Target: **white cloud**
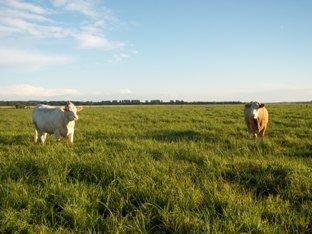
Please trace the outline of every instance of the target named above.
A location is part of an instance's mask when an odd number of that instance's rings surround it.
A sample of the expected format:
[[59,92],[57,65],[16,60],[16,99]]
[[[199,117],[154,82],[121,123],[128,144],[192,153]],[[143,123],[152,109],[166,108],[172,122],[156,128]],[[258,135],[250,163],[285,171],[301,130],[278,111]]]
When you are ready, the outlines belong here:
[[52,4],[59,7],[60,6],[64,5],[67,1],[68,0],[51,0]]
[[72,89],[51,89],[40,87],[38,87],[26,84],[22,84],[20,85],[4,86],[0,87],[0,98],[1,96],[20,97],[27,98],[27,97],[31,98],[50,97],[60,96],[69,95],[75,95],[79,93],[78,90]]
[[0,18],[0,24],[7,28],[7,32],[27,33],[35,37],[44,37],[47,33],[48,32],[43,30],[43,26],[35,24],[36,23],[29,22],[23,19],[10,17],[4,17]]
[[133,93],[130,89],[126,88],[122,88],[124,89],[120,89],[119,92],[121,94],[132,94]]
[[[110,9],[106,8],[101,1],[89,0],[77,0],[73,1],[63,0],[51,0],[54,8],[48,10],[39,6],[18,0],[7,0],[4,2],[0,3],[0,36],[14,36],[18,32],[20,38],[29,35],[36,39],[45,38],[70,38],[75,40],[80,48],[93,48],[116,49],[124,46],[125,43],[113,41],[104,36],[106,30],[110,30],[119,24],[120,20],[113,15]],[[68,21],[64,21],[62,17],[57,16],[65,13],[71,16],[75,13],[79,13],[83,15],[83,17],[79,17],[80,21],[72,21],[69,25]]]
[[72,11],[76,11],[82,14],[90,17],[94,17],[97,16],[97,12],[96,11],[93,7],[92,3],[90,1],[80,0],[76,0],[74,1],[68,1],[66,4],[65,8],[68,10]]
[[15,0],[5,0],[6,4],[14,8],[19,10],[23,10],[29,12],[37,14],[43,14],[48,13],[46,12],[48,11],[43,8],[33,4],[27,3],[21,1]]
[[102,20],[100,20],[90,23],[85,23],[80,26],[80,29],[84,32],[92,34],[96,34],[100,33],[104,30],[106,26],[106,22]]
[[98,15],[96,8],[96,5],[97,1],[91,0],[93,1],[87,0],[76,0],[72,1],[66,0],[51,0],[52,4],[56,7],[61,7],[69,11],[77,12],[86,16],[90,17],[94,17]]
[[51,18],[52,13],[40,7],[28,3],[24,3],[20,1],[6,1],[6,4],[0,3],[0,33],[3,35],[16,37],[16,33],[19,33],[18,37],[22,39],[29,35],[35,38],[53,38],[62,36],[63,37],[67,37],[71,35],[71,31]]
[[117,63],[125,60],[130,58],[132,56],[130,55],[135,55],[139,53],[137,50],[133,50],[126,53],[127,52],[121,52],[113,55],[113,59],[112,62],[117,62]]
[[124,53],[121,53],[113,55],[113,58],[115,62],[120,62],[124,60],[129,58],[130,56],[128,54]]
[[8,9],[5,9],[1,12],[0,13],[2,17],[5,17],[9,16],[13,18],[23,18],[28,20],[43,21],[51,21],[51,20],[44,16],[39,14],[35,14],[24,11],[16,10],[17,9],[12,9],[6,8]]
[[95,35],[86,33],[76,34],[75,36],[79,43],[79,46],[82,48],[98,48],[100,47],[106,49],[112,49],[119,48],[124,46],[124,44],[120,42],[112,42],[108,40],[103,36],[99,35]]
[[134,54],[138,54],[140,52],[137,50],[132,50],[131,53]]
[[114,15],[110,9],[104,6],[103,1],[97,0],[74,0],[76,1],[70,0],[51,0],[54,6],[64,10],[67,11],[74,13],[78,13],[88,18],[88,21],[92,20],[92,23],[95,19],[97,21],[99,20],[105,23],[101,25],[103,26],[104,24],[106,29],[112,29],[120,26],[124,24],[123,22]]
[[18,49],[6,48],[1,48],[0,46],[0,67],[13,67],[32,70],[33,69],[39,69],[44,66],[50,65],[61,64],[67,64],[73,62],[74,58],[68,56],[54,55],[50,55],[32,51],[27,51]]

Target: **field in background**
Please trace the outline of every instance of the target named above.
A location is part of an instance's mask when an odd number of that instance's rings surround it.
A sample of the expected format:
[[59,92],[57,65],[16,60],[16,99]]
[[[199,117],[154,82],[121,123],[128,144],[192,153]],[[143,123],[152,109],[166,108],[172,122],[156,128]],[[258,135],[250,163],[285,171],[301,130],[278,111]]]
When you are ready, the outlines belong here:
[[243,105],[111,107],[86,108],[78,114],[80,118],[76,124],[74,146],[70,146],[64,139],[57,145],[52,135],[47,136],[46,146],[33,144],[33,129],[30,109],[0,109],[0,233],[58,232],[67,233],[212,233],[312,233],[312,105],[272,105],[267,106],[269,113],[269,126],[264,140],[255,141],[246,139],[246,127],[243,120]]

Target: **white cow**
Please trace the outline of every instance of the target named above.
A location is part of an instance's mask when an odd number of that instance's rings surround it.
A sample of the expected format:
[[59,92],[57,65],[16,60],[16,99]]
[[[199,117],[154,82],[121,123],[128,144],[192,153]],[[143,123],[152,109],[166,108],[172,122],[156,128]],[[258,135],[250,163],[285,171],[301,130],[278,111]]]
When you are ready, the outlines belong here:
[[32,113],[32,120],[35,127],[34,140],[36,144],[38,137],[38,135],[43,145],[45,141],[47,133],[54,134],[57,142],[60,140],[60,136],[67,137],[70,143],[73,143],[74,132],[75,120],[79,120],[78,119],[77,111],[81,111],[82,107],[77,108],[72,102],[67,102],[66,106],[61,108],[45,105],[40,104],[35,107]]

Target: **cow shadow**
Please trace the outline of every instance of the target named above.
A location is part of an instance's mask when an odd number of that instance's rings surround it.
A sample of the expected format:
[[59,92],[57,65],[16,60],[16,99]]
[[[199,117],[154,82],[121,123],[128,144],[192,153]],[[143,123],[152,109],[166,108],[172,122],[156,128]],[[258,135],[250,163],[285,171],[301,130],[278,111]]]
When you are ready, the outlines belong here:
[[156,131],[148,133],[146,137],[150,138],[157,141],[175,142],[182,141],[200,141],[198,140],[202,139],[202,135],[199,133],[195,131],[189,130],[158,130],[160,131]]
[[253,164],[248,163],[237,166],[234,166],[225,171],[222,176],[227,181],[231,183],[237,183],[241,185],[256,195],[256,197],[266,197],[270,195],[276,196],[279,194],[281,195],[287,191],[289,185],[288,176],[290,172],[290,169],[277,166],[251,165]]
[[33,139],[34,138],[30,135],[26,134],[19,134],[17,135],[10,135],[8,136],[0,135],[0,145],[29,145],[29,144]]

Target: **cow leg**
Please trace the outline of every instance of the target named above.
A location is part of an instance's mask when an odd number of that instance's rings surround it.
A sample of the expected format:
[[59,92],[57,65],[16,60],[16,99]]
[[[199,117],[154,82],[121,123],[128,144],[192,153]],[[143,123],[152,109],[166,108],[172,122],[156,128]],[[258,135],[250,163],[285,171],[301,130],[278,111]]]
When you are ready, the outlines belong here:
[[255,135],[255,134],[252,128],[248,128],[247,134],[247,138],[249,139],[253,139]]
[[54,133],[56,141],[56,143],[59,143],[60,141],[60,133],[57,129]]
[[252,132],[250,132],[249,135],[249,139],[255,139],[256,137],[256,133]]
[[74,132],[74,130],[72,130],[72,132],[68,134],[68,136],[67,137],[70,143],[73,144]]
[[43,132],[41,136],[41,141],[43,145],[46,139],[47,133]]
[[37,143],[38,137],[38,132],[35,128],[34,135],[34,143]]
[[44,144],[46,137],[47,133],[43,132],[39,130],[37,130],[38,134],[39,137],[41,142],[43,143],[41,144]]
[[247,125],[247,137],[248,139],[252,139],[254,135],[254,131],[253,126],[251,122],[250,121]]
[[266,128],[264,128],[260,131],[259,135],[261,135],[259,136],[263,138],[264,134],[265,134]]

